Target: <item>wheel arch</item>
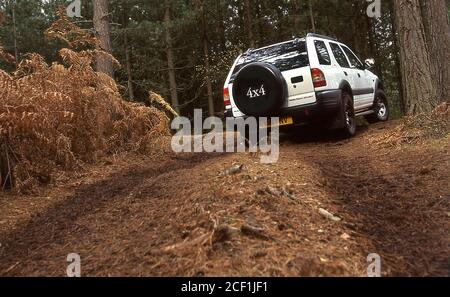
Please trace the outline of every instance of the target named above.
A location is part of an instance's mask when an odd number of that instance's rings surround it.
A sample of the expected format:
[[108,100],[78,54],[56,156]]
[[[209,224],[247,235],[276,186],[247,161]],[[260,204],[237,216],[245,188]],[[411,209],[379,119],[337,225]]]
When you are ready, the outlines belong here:
[[385,88],[383,82],[379,79],[377,79],[375,85],[375,94],[377,90],[380,90],[385,91]]
[[354,100],[353,93],[352,89],[349,82],[344,80],[344,81],[341,82],[339,86],[339,89],[343,91],[343,92],[347,92],[352,98],[352,100]]

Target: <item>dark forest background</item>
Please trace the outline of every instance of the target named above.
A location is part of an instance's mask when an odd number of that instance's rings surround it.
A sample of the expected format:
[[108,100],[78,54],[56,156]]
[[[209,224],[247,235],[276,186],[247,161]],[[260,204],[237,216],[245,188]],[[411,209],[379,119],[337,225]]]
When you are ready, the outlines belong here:
[[[114,55],[123,66],[114,70],[115,79],[124,87],[122,91],[125,99],[146,102],[149,90],[159,93],[184,115],[191,115],[193,108],[201,108],[217,115],[223,114],[222,92],[224,80],[233,61],[241,51],[303,36],[310,32],[331,36],[348,45],[363,59],[374,58],[376,62],[375,72],[383,79],[394,116],[399,116],[408,111],[408,102],[403,93],[402,78],[406,73],[402,67],[394,1],[382,1],[381,18],[369,18],[366,12],[369,2],[362,0],[269,0],[262,1],[249,0],[109,0],[109,14],[111,49]],[[17,0],[0,1],[0,42],[6,51],[16,56],[19,61],[30,52],[38,52],[49,62],[58,60],[57,52],[61,45],[56,42],[45,40],[43,32],[55,19],[58,5],[67,6],[72,1],[56,0],[39,1]],[[93,30],[93,1],[82,0],[81,18],[73,18],[76,24],[87,30]],[[0,68],[14,71],[14,65],[1,64]],[[448,27],[448,1],[446,10]],[[448,64],[449,60],[438,63]]]

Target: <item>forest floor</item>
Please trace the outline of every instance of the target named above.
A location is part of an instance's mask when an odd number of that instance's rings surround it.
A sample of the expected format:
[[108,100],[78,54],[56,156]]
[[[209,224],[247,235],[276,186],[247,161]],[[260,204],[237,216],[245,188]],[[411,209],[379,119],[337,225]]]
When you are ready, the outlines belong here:
[[[341,141],[328,134],[320,136],[282,135],[279,163],[271,165],[260,164],[257,154],[210,154],[168,155],[157,160],[134,156],[117,156],[85,169],[82,173],[63,176],[55,181],[55,185],[34,195],[0,194],[0,276],[65,276],[69,252],[81,254],[82,276],[340,276],[363,276],[367,274],[367,256],[372,253],[380,254],[382,276],[449,276],[450,158],[450,139],[430,140],[418,145],[387,146],[373,141],[399,125],[394,121],[361,128],[354,139]],[[227,176],[226,169],[242,164],[242,171]],[[334,214],[335,220],[323,211]]]

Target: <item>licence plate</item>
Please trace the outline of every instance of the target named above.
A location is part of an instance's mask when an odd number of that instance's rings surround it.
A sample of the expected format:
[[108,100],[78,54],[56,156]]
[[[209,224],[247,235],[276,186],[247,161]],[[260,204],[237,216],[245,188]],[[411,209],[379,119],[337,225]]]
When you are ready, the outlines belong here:
[[[279,124],[276,126],[285,126],[294,124],[293,118],[291,117],[283,117],[279,119]],[[267,123],[269,124],[260,127],[263,128],[274,127],[275,125],[271,123]]]
[[294,124],[293,118],[291,117],[283,117],[285,118],[280,118],[279,122],[279,126],[283,126],[290,125]]

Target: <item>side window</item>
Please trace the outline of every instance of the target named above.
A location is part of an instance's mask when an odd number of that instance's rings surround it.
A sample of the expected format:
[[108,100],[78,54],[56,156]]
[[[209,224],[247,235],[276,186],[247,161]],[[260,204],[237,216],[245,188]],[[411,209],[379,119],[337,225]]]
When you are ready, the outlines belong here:
[[353,53],[348,47],[344,46],[342,46],[342,47],[350,62],[352,67],[359,68],[363,68],[363,64],[360,61]]
[[331,48],[334,56],[336,60],[341,67],[350,68],[350,66],[346,57],[344,53],[338,44],[334,43],[330,43]]
[[324,41],[316,40],[314,42],[316,50],[318,56],[319,62],[322,65],[331,65],[331,59],[329,53],[327,49]]

